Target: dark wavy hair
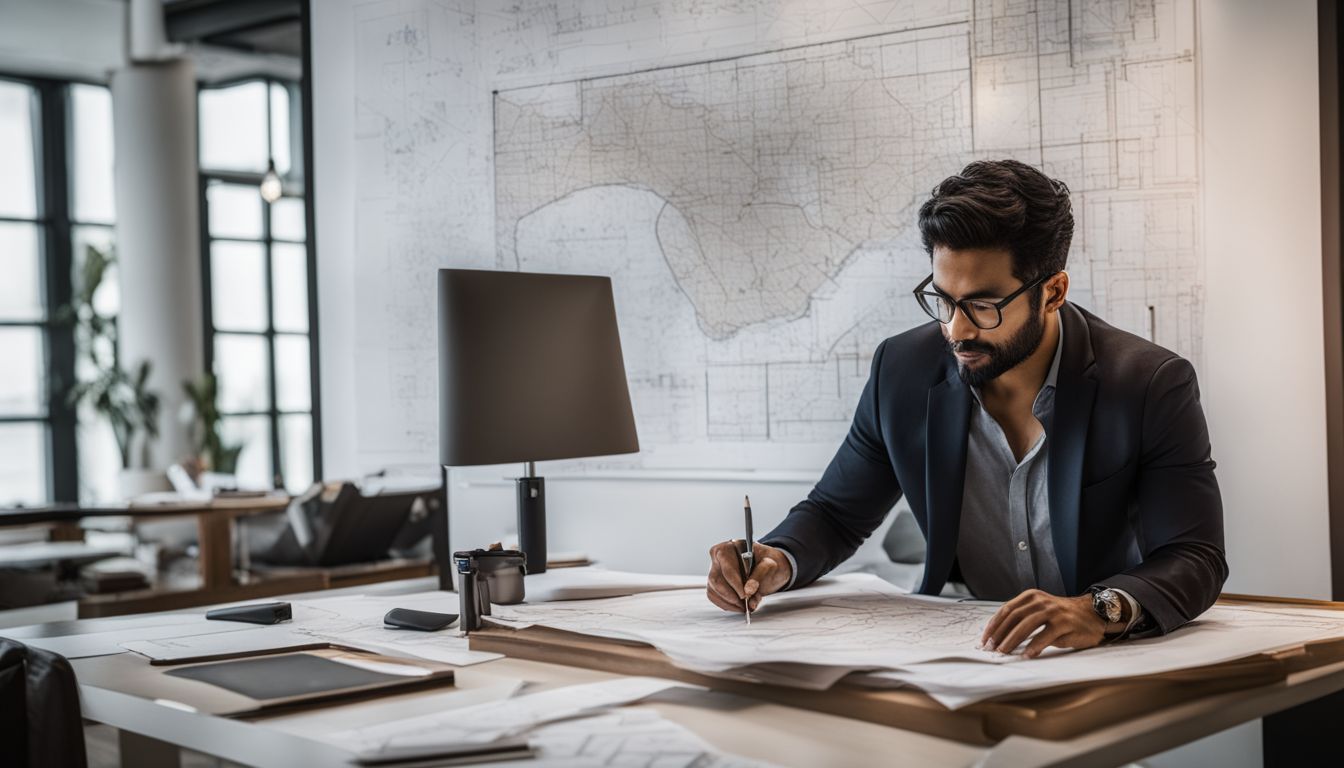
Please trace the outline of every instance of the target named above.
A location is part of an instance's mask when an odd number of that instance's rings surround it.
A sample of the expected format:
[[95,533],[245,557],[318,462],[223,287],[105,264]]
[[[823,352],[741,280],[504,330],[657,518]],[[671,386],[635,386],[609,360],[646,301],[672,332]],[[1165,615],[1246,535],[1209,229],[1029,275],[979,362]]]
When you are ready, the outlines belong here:
[[[918,221],[924,247],[931,256],[936,245],[955,250],[971,248],[1004,248],[1012,254],[1014,276],[1024,283],[1065,269],[1074,226],[1068,187],[1061,181],[1053,180],[1035,168],[1014,159],[970,162],[959,174],[946,178],[932,190],[932,196],[920,207]],[[1041,291],[1031,291],[1032,307],[1039,306]]]

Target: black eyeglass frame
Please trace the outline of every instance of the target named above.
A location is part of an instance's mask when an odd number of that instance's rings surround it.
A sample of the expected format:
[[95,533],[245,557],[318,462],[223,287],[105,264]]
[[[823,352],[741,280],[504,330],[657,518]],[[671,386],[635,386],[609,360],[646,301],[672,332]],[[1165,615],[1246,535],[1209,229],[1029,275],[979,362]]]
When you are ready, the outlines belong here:
[[[933,277],[932,273],[914,289],[913,293],[922,310],[933,319],[943,324],[949,324],[955,316],[955,311],[947,320],[943,320],[930,308],[927,297],[946,300],[959,310],[974,325],[981,330],[992,330],[1002,325],[1002,309],[1025,292],[1044,283],[1059,272],[1046,274],[1024,285],[998,302],[988,302],[982,299],[955,299],[939,291],[936,287],[931,291],[923,290],[932,283]],[[979,302],[987,304],[995,309],[997,320],[993,325],[982,325],[976,321],[973,313],[967,310],[965,305],[969,302]]]

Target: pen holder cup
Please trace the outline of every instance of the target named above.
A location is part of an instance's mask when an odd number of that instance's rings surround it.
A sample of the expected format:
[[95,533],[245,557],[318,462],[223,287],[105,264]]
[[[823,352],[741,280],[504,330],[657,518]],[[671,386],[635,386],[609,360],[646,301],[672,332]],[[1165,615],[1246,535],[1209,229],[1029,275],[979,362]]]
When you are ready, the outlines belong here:
[[525,560],[521,553],[501,555],[492,555],[479,558],[478,563],[481,577],[476,582],[483,586],[485,599],[480,602],[484,613],[488,615],[490,602],[505,605],[518,604],[525,600]]

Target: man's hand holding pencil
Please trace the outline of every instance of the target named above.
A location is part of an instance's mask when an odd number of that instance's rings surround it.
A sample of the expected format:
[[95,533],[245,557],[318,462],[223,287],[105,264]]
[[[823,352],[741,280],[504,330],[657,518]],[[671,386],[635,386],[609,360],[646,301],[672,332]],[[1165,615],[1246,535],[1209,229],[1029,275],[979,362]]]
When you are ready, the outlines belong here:
[[790,582],[792,574],[788,559],[781,550],[754,541],[752,550],[754,566],[748,577],[744,581],[742,573],[743,559],[740,546],[741,539],[718,543],[710,549],[711,566],[708,578],[707,598],[715,605],[727,611],[742,613],[747,610],[756,611],[763,597],[781,590]]

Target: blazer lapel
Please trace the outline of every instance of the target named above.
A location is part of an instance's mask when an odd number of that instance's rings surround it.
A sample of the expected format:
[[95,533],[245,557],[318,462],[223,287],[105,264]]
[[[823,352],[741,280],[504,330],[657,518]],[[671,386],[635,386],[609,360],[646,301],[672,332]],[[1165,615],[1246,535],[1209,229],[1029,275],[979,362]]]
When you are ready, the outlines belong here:
[[962,382],[953,365],[950,377],[929,389],[926,428],[925,485],[927,497],[927,515],[928,541],[925,573],[919,592],[927,594],[940,592],[950,573],[958,541],[967,453],[971,396],[969,388]]
[[1055,395],[1055,410],[1048,448],[1049,468],[1048,485],[1052,538],[1064,585],[1072,595],[1080,590],[1077,583],[1081,484],[1090,417],[1098,385],[1094,377],[1094,359],[1088,326],[1084,317],[1071,303],[1065,303],[1060,312],[1060,320],[1066,326]]

